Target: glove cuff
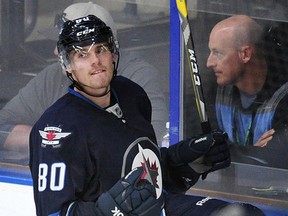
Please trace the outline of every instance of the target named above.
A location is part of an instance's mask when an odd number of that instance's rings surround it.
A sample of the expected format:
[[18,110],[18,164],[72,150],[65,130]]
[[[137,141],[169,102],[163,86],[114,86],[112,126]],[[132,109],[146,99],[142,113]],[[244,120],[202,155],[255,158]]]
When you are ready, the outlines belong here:
[[183,165],[193,161],[207,153],[215,141],[212,135],[213,134],[206,134],[199,137],[182,141],[176,144],[169,147],[168,150],[168,156],[170,159],[170,163],[171,165],[176,167],[177,166]]
[[104,192],[99,198],[95,204],[97,215],[105,216],[118,215],[128,216],[117,204],[112,197],[108,192]]

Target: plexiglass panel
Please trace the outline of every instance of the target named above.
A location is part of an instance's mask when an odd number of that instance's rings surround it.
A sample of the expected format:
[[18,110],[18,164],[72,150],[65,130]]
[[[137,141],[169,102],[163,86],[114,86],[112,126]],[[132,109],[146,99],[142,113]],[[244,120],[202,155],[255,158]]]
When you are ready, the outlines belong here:
[[[126,76],[144,88],[151,100],[153,112],[152,117],[152,123],[156,132],[159,143],[165,131],[165,126],[168,119],[168,101],[169,91],[168,87],[169,73],[169,1],[165,0],[157,1],[103,1],[91,1],[91,5],[86,5],[87,12],[80,9],[72,11],[65,8],[72,4],[90,2],[90,1],[81,1],[66,0],[60,1],[29,0],[25,1],[1,1],[1,59],[0,63],[1,73],[0,110],[0,161],[28,165],[28,137],[31,127],[45,110],[61,96],[67,92],[67,88],[70,83],[68,79],[61,69],[55,51],[56,44],[59,30],[56,26],[63,21],[63,11],[68,13],[67,17],[75,18],[97,12],[93,3],[103,7],[110,13],[114,21],[112,28],[119,43],[120,49],[118,75]],[[101,10],[99,16],[103,16]]]
[[[190,0],[188,4],[189,14],[193,14],[190,21],[200,75],[202,79],[202,83],[209,119],[213,129],[218,128],[232,128],[229,137],[231,145],[232,166],[224,171],[217,171],[209,176],[205,181],[200,181],[191,189],[193,193],[218,196],[228,199],[235,199],[246,200],[267,205],[274,205],[287,208],[288,204],[287,181],[288,176],[286,115],[287,111],[286,103],[287,99],[286,95],[287,73],[287,24],[288,18],[286,1],[244,1],[206,0],[197,2],[197,6],[193,7]],[[238,88],[242,74],[247,73],[247,65],[243,61],[237,71],[239,62],[232,58],[222,65],[221,59],[225,55],[224,48],[237,50],[236,46],[231,46],[231,38],[219,34],[213,38],[214,42],[209,45],[209,36],[212,29],[217,23],[233,15],[247,15],[256,21],[263,30],[263,41],[258,44],[265,56],[265,61],[264,73],[268,74],[262,87],[252,94],[256,98],[253,107],[266,106],[265,111],[252,114],[253,106],[243,108],[239,103],[249,99]],[[186,138],[202,132],[195,100],[192,82],[185,53],[184,52],[183,89],[183,137]],[[259,118],[259,114],[268,117],[270,111],[270,117],[251,126],[251,136],[257,137],[257,130],[267,126],[267,130],[273,128],[275,131],[272,140],[261,144],[258,148],[255,139],[249,143],[237,142],[234,131],[238,128],[234,125],[236,120],[232,118],[234,109],[241,109],[245,114],[249,113]],[[224,101],[216,98],[218,85],[225,75],[225,71],[235,75],[234,80],[229,83],[233,87],[230,93],[226,94]],[[269,100],[280,92],[282,86],[283,94],[276,103],[267,105]],[[261,76],[256,72],[257,68],[248,66],[251,73],[257,78],[255,82],[261,82]],[[241,39],[245,40],[245,36],[237,40],[241,45]],[[218,116],[221,110],[222,119]],[[269,111],[274,105],[275,109]],[[218,102],[218,108],[214,105]],[[236,102],[237,108],[233,107]],[[241,28],[239,24],[237,31]],[[273,120],[269,119],[272,115]]]

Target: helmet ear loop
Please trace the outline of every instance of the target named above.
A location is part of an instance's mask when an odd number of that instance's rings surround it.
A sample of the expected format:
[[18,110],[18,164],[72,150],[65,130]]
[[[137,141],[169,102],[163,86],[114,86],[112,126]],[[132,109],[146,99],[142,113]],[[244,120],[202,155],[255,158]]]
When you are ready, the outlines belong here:
[[62,51],[60,52],[58,49],[58,60],[63,70],[67,71],[67,67],[70,63],[69,57],[68,54]]
[[65,70],[67,73],[67,67],[65,63],[64,62],[63,56],[62,55],[58,55],[58,60],[63,70]]
[[113,76],[116,76],[118,71],[117,72],[118,68],[120,56],[119,49],[119,43],[115,38],[113,35],[110,39],[111,44],[110,42],[109,44],[111,45],[110,50],[114,55],[114,57],[117,56],[117,59],[115,63],[115,61],[113,62],[114,66]]
[[118,50],[116,50],[115,54],[114,52],[114,57],[117,56],[117,60],[115,61],[113,61],[114,68],[113,75],[114,76],[116,76],[118,71],[119,60],[120,58],[120,54]]

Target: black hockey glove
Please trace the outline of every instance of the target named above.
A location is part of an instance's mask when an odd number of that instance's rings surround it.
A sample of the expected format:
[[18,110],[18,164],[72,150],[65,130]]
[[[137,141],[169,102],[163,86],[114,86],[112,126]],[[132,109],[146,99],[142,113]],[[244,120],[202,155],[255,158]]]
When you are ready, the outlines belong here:
[[[211,133],[213,134],[213,138],[215,142],[204,156],[203,161],[207,167],[208,165],[207,170],[202,170],[205,171],[202,175],[202,179],[206,178],[209,172],[211,172],[228,167],[230,166],[231,160],[228,142],[227,143],[228,137],[227,133],[218,130]],[[191,165],[191,163],[188,164],[193,168],[193,161]],[[209,170],[209,164],[211,168]]]
[[108,216],[118,215],[129,216],[150,216],[154,215],[156,216],[160,215],[163,205],[163,201],[162,196],[156,200],[156,191],[155,187],[146,180],[141,179],[141,175],[143,174],[143,168],[139,167],[128,174],[123,178],[118,181],[109,191],[102,194],[99,198],[96,203],[96,209],[97,215]]
[[174,173],[186,181],[188,189],[190,187],[198,181],[200,175],[202,175],[202,179],[206,178],[207,174],[210,172],[230,166],[230,154],[228,145],[227,141],[228,137],[226,133],[218,130],[208,134],[202,135],[196,138],[188,140],[181,141],[180,143],[170,146],[167,153],[167,158],[168,158],[170,167],[174,168]]

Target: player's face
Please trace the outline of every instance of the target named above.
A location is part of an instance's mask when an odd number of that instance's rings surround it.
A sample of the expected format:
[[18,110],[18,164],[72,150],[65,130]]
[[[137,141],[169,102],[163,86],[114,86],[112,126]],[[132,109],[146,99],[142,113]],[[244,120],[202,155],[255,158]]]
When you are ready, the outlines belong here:
[[110,85],[110,83],[113,77],[114,67],[114,55],[109,50],[106,43],[102,44],[94,44],[76,49],[70,52],[70,56],[71,64],[69,65],[68,72],[72,73],[73,77],[86,91],[93,92],[101,94],[101,92],[106,92]]
[[209,45],[210,52],[209,56],[207,60],[207,67],[213,70],[216,77],[217,83],[219,85],[236,84],[241,78],[243,71],[243,65],[240,59],[240,55],[239,50],[234,46],[232,36],[229,31],[221,30],[223,31],[212,31],[210,35],[209,42],[208,47]]

